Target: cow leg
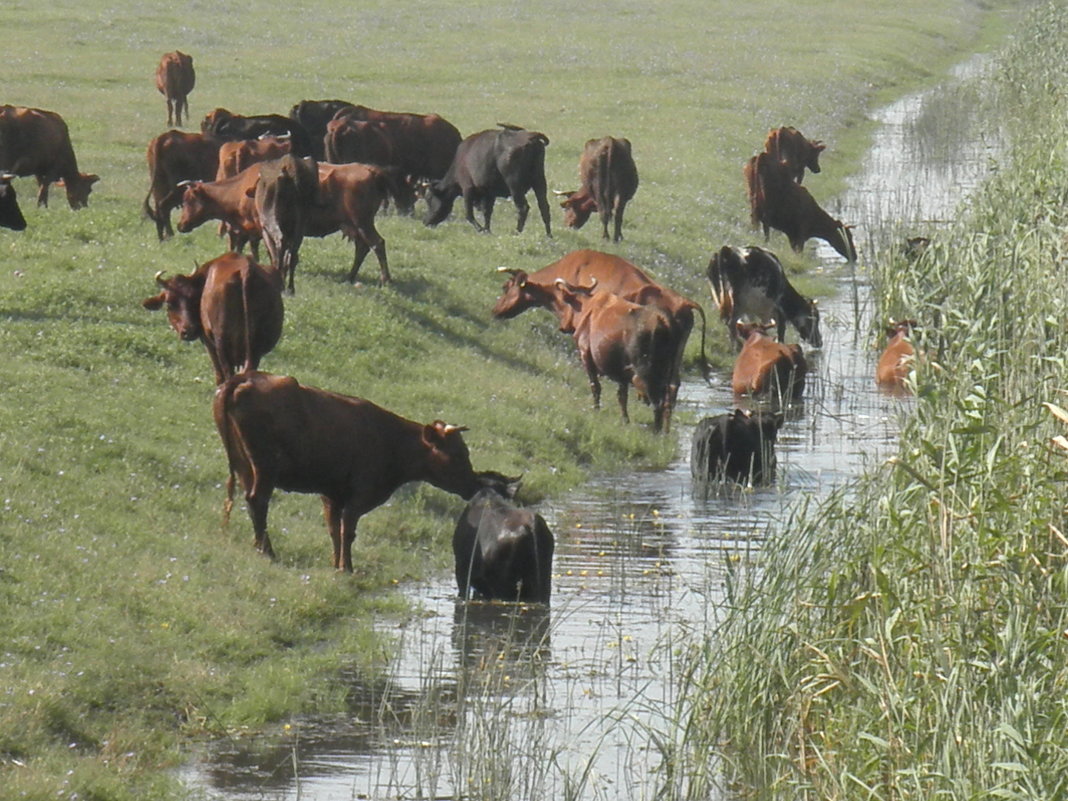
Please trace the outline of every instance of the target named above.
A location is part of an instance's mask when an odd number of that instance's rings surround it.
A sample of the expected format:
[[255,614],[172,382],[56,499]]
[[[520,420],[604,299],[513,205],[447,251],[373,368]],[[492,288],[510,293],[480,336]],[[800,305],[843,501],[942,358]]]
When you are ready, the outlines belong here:
[[348,573],[353,573],[351,550],[355,539],[357,526],[360,515],[358,511],[350,506],[343,508],[341,519],[341,540],[342,548],[340,569]]
[[391,282],[384,239],[379,235],[377,231],[373,230],[370,235],[365,232],[358,232],[355,238],[355,252],[353,266],[348,277],[349,282],[353,284],[357,282],[360,267],[368,254],[373,248],[380,267],[380,284],[384,285]]
[[521,233],[524,229],[529,212],[529,204],[524,195],[514,191],[512,193],[512,199],[517,211],[517,233]]
[[536,178],[532,186],[539,209],[540,214],[543,221],[547,237],[551,237],[550,212],[550,208],[547,196],[547,189],[542,176]]
[[476,220],[474,214],[474,207],[477,199],[473,189],[464,190],[463,196],[465,207],[465,216],[468,221],[477,231],[481,232],[485,230]]
[[593,406],[595,410],[600,408],[601,387],[597,369],[593,362],[592,357],[588,352],[580,353],[580,359],[587,374],[593,400]]
[[38,206],[48,207],[48,195],[50,182],[47,176],[36,176],[39,189],[38,188],[37,202]]
[[332,544],[332,565],[337,570],[341,570],[342,562],[342,544],[341,521],[342,511],[340,506],[326,497],[322,497],[324,519],[326,523]]
[[617,396],[621,411],[624,423],[629,423],[629,417],[627,408],[628,398],[629,383],[625,381],[621,381],[618,385]]
[[246,501],[254,530],[254,545],[258,551],[272,559],[276,558],[267,533],[267,517],[271,492],[258,486],[258,482],[254,481],[252,490],[246,493]]
[[493,213],[496,198],[492,195],[483,199],[482,204],[482,209],[485,225],[483,230],[488,234],[491,230],[491,220]]
[[622,241],[622,223],[624,210],[626,205],[626,201],[621,201],[616,203],[614,211],[614,232],[613,241],[618,242]]

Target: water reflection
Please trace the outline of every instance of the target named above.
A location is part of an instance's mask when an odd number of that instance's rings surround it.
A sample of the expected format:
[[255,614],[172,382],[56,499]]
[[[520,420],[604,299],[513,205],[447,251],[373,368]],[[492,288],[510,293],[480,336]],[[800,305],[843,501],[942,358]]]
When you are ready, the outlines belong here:
[[[777,439],[777,471],[772,484],[751,488],[732,485],[715,492],[694,491],[688,463],[692,422],[736,408],[727,377],[684,383],[675,417],[679,452],[667,470],[598,477],[580,491],[539,507],[557,538],[552,609],[530,605],[459,602],[448,576],[412,591],[425,613],[406,623],[388,681],[379,686],[352,685],[353,705],[346,716],[307,719],[275,737],[220,742],[182,774],[213,798],[241,801],[260,799],[436,798],[469,795],[489,781],[506,797],[645,798],[656,794],[662,757],[655,743],[670,741],[686,650],[715,624],[724,581],[738,560],[757,561],[762,540],[795,506],[842,486],[873,460],[885,458],[896,441],[900,420],[915,401],[880,393],[875,384],[871,294],[864,275],[843,266],[836,253],[821,247],[825,273],[838,282],[837,297],[821,306],[824,348],[807,353],[810,369],[803,403],[792,404]],[[945,218],[987,167],[991,142],[955,142],[950,161],[930,143],[939,130],[932,104],[955,95],[939,93],[908,98],[878,113],[882,128],[861,174],[840,204],[838,216],[858,222],[870,249],[879,238]]]

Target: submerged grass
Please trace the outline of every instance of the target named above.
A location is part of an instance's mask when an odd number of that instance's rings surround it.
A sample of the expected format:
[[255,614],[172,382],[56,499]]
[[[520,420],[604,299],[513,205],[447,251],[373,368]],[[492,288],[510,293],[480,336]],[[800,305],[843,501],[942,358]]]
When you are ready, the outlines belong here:
[[695,719],[709,721],[694,753],[700,762],[714,752],[739,793],[753,798],[1064,798],[1068,792],[1068,734],[1064,689],[1068,684],[1068,541],[1066,537],[1068,462],[1051,442],[1064,428],[1043,402],[1057,402],[1068,383],[1068,334],[1063,270],[1068,256],[1068,164],[1060,124],[1066,109],[1068,10],[1053,3],[1037,6],[997,64],[987,112],[1006,122],[1008,151],[957,223],[938,232],[928,253],[912,264],[890,250],[872,263],[880,308],[890,316],[908,314],[924,324],[916,385],[918,395],[895,458],[828,502],[798,515],[766,544],[759,572],[741,573],[732,587],[728,617],[704,656],[707,674],[692,699]]
[[[126,8],[94,0],[42,4],[11,0],[0,6],[5,39],[3,102],[53,109],[66,117],[82,169],[103,175],[87,209],[73,214],[54,190],[51,209],[34,209],[32,181],[15,181],[30,227],[20,234],[0,230],[0,786],[7,797],[120,799],[181,797],[183,790],[164,772],[190,737],[260,726],[293,713],[344,708],[338,672],[369,673],[388,651],[370,621],[397,614],[402,604],[384,589],[443,566],[458,501],[428,488],[407,488],[361,523],[355,578],[333,576],[317,499],[278,494],[269,520],[280,561],[271,565],[251,553],[249,523],[237,512],[229,529],[220,528],[225,462],[210,416],[211,374],[203,349],[180,345],[161,317],[140,308],[156,271],[184,272],[222,250],[209,228],[161,244],[138,214],[147,186],[144,146],[164,129],[164,106],[150,78],[161,53],[179,47],[195,56],[199,83],[190,98],[194,121],[216,105],[242,113],[283,112],[300,99],[336,96],[384,108],[443,113],[466,134],[506,121],[544,130],[551,138],[547,170],[554,187],[572,188],[584,140],[609,133],[631,137],[642,180],[616,251],[702,301],[707,254],[722,244],[750,242],[739,168],[773,125],[792,124],[828,143],[823,174],[806,182],[819,197],[829,197],[865,146],[864,111],[874,99],[929,80],[1001,26],[995,12],[1018,4],[904,0],[890,8],[832,0],[813,5],[624,2],[593,10],[568,3],[305,3],[299,18],[275,0],[257,0],[228,15],[194,1]],[[457,218],[432,231],[409,219],[382,219],[396,284],[355,289],[341,282],[353,250],[338,239],[306,243],[283,339],[263,367],[308,383],[368,398],[411,418],[465,423],[476,468],[523,474],[531,498],[571,488],[591,470],[665,463],[675,443],[651,435],[641,408],[632,427],[620,426],[615,408],[594,414],[570,344],[538,315],[495,326],[487,316],[499,286],[495,266],[541,267],[576,247],[602,246],[594,231],[511,234],[512,210],[502,203],[493,236],[479,236]],[[811,262],[789,255],[792,271]]]

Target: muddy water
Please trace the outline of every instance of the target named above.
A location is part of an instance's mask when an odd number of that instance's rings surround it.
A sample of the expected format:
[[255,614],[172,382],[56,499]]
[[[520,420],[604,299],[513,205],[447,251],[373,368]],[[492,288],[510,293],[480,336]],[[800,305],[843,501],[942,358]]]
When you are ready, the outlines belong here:
[[[822,269],[839,284],[839,293],[822,310],[824,349],[811,354],[816,373],[779,435],[777,480],[771,487],[696,493],[691,486],[688,459],[691,427],[677,425],[678,456],[667,470],[608,475],[539,508],[558,538],[552,612],[528,607],[457,602],[450,576],[412,590],[424,613],[405,626],[388,681],[377,687],[353,686],[354,705],[345,716],[299,720],[275,736],[215,743],[182,772],[183,779],[210,798],[237,801],[260,799],[335,801],[362,798],[650,798],[662,781],[662,744],[679,737],[672,724],[686,651],[716,620],[726,574],[733,560],[759,558],[760,541],[798,505],[845,484],[870,462],[886,457],[912,401],[879,394],[873,383],[875,354],[869,341],[871,304],[862,269],[856,275],[828,248],[819,249]],[[873,243],[950,218],[957,203],[984,172],[993,144],[979,141],[964,149],[957,141],[951,157],[936,144],[938,103],[948,103],[944,91],[909,97],[877,113],[880,130],[863,170],[834,213],[856,223],[861,256]],[[726,375],[710,387],[694,381],[683,386],[677,420],[698,419],[734,408]],[[770,246],[783,249],[786,242],[774,234]],[[954,80],[975,74],[974,62]]]

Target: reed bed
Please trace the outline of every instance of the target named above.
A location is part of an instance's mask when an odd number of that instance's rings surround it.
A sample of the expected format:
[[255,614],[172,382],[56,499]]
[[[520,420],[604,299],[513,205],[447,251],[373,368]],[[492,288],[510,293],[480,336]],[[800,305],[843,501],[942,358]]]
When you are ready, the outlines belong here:
[[[694,735],[681,758],[704,766],[720,761],[727,781],[741,796],[757,798],[895,799],[1064,798],[1068,792],[1068,660],[1066,494],[1068,463],[1056,440],[1066,426],[1046,403],[1063,403],[1068,377],[1065,276],[1068,179],[1062,124],[1066,109],[1068,9],[1051,2],[1032,9],[1020,34],[996,63],[993,89],[982,98],[991,120],[1004,121],[1008,148],[957,222],[934,233],[931,247],[915,262],[888,248],[872,265],[878,308],[887,316],[912,316],[923,324],[914,384],[917,396],[895,456],[817,508],[800,512],[767,542],[759,570],[738,571],[729,588],[729,612],[701,657],[706,669],[687,710]],[[687,791],[701,798],[708,785],[703,778]]]

